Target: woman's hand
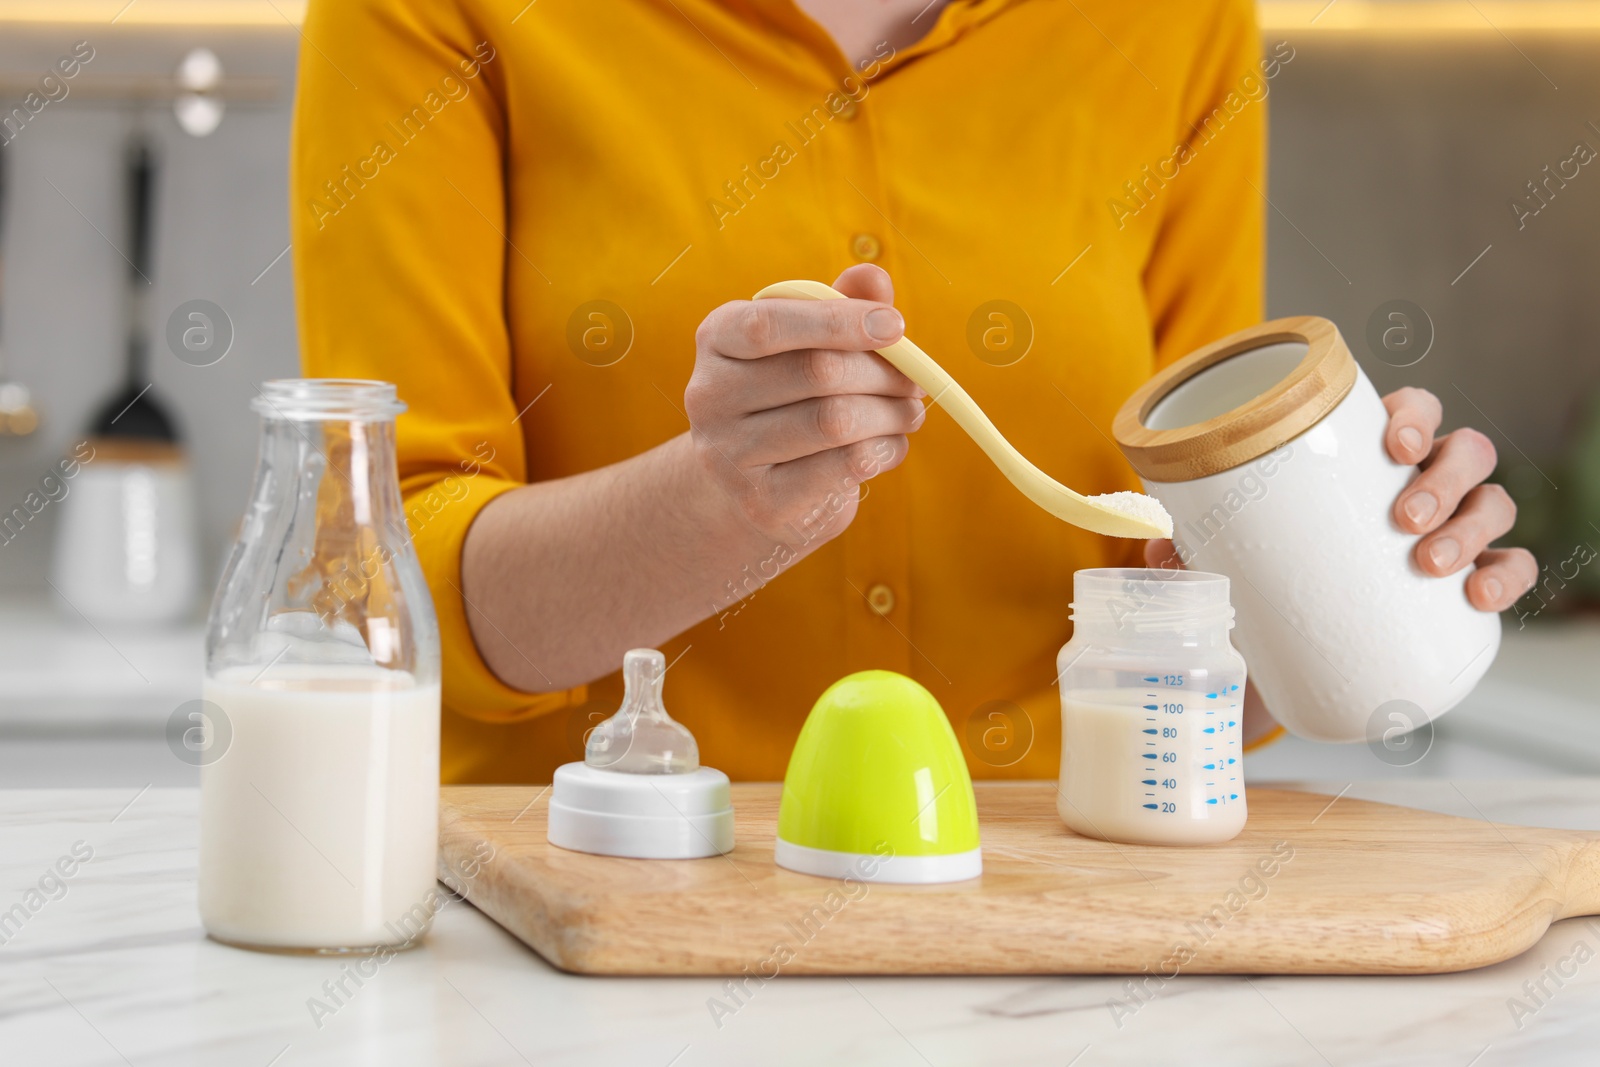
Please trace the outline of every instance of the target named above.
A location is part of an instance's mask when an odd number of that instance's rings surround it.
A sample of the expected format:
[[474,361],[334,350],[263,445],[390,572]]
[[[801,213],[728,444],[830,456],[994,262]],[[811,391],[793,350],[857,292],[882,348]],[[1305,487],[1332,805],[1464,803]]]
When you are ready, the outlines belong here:
[[[498,495],[477,514],[462,550],[462,596],[476,646],[495,675],[511,686],[531,693],[563,690],[609,674],[630,648],[653,647],[750,595],[788,566],[848,526],[858,506],[861,482],[904,461],[908,435],[923,422],[922,392],[872,351],[899,338],[903,329],[887,274],[863,264],[846,271],[834,285],[850,299],[739,301],[714,310],[698,329],[696,366],[685,394],[691,429],[636,456],[580,474],[534,482]],[[650,574],[648,583],[618,581],[631,574]],[[538,649],[537,665],[522,650]]]
[[[1490,543],[1512,529],[1517,507],[1501,485],[1484,482],[1496,465],[1496,447],[1482,432],[1468,428],[1434,438],[1442,418],[1442,405],[1431,392],[1407,386],[1382,398],[1391,418],[1384,437],[1387,451],[1396,462],[1421,465],[1422,473],[1397,497],[1392,516],[1402,530],[1423,535],[1415,549],[1415,560],[1424,573],[1443,578],[1476,561],[1477,569],[1465,583],[1469,601],[1480,610],[1497,612],[1507,609],[1537,581],[1539,567],[1531,553],[1521,548],[1488,548]],[[1150,567],[1182,566],[1171,540],[1152,540],[1146,544],[1145,559]]]
[[696,364],[684,398],[698,462],[752,526],[776,542],[814,546],[844,530],[855,514],[861,482],[901,464],[908,451],[908,435],[924,423],[924,392],[872,350],[896,341],[904,331],[903,317],[892,307],[893,287],[888,275],[878,267],[862,263],[843,272],[834,286],[852,299],[823,301],[775,299],[729,302],[709,313],[697,332]]
[[1484,482],[1496,465],[1496,447],[1482,432],[1466,428],[1435,438],[1443,414],[1439,400],[1427,390],[1406,387],[1382,398],[1391,418],[1385,436],[1386,449],[1396,462],[1421,465],[1423,471],[1400,495],[1393,508],[1393,519],[1403,531],[1424,535],[1415,548],[1416,564],[1427,574],[1443,577],[1476,562],[1477,568],[1465,583],[1469,601],[1481,611],[1504,611],[1536,583],[1539,568],[1531,553],[1521,548],[1488,548],[1489,543],[1509,532],[1516,517],[1516,505],[1501,485]]
[[[1483,483],[1496,466],[1496,449],[1482,432],[1465,428],[1435,439],[1443,415],[1440,401],[1429,391],[1407,387],[1382,398],[1391,418],[1385,433],[1385,448],[1396,462],[1421,465],[1422,473],[1398,496],[1392,516],[1402,530],[1423,535],[1415,549],[1416,563],[1426,573],[1442,578],[1476,561],[1477,569],[1465,583],[1469,601],[1481,611],[1505,611],[1538,580],[1538,567],[1532,554],[1521,548],[1491,549],[1488,544],[1511,530],[1517,507],[1500,485]],[[1244,703],[1244,739],[1246,744],[1271,732],[1276,726],[1250,683]],[[1183,566],[1172,540],[1158,539],[1145,543],[1146,566],[1171,569]]]

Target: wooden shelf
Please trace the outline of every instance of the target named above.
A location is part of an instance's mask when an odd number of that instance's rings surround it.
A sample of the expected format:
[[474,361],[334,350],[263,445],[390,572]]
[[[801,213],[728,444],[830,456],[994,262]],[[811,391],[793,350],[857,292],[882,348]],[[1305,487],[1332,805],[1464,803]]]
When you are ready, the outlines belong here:
[[[1294,0],[1261,0],[1259,7],[1262,30],[1266,33],[1371,33],[1382,34],[1541,33],[1600,32],[1600,3],[1595,0],[1480,0],[1471,4],[1458,0]],[[304,17],[307,0],[131,0],[0,0],[0,23],[156,25],[161,26],[231,26],[273,28],[297,27]]]
[[308,0],[130,0],[0,0],[0,23],[67,24],[114,24],[118,26],[228,26],[284,29],[297,27],[304,17]]
[[1595,0],[1476,0],[1475,4],[1456,0],[1264,0],[1259,5],[1260,24],[1263,34],[1358,33],[1386,35],[1527,34],[1566,34],[1578,31],[1600,31],[1600,3]]

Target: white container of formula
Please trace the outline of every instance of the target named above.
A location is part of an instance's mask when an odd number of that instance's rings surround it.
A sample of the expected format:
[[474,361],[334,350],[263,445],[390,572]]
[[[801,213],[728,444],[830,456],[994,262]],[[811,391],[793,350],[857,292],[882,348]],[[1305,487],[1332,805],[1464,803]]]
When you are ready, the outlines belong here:
[[1174,518],[1174,541],[1186,567],[1228,575],[1238,624],[1233,638],[1269,711],[1295,735],[1319,741],[1348,742],[1385,738],[1431,721],[1459,703],[1483,676],[1499,648],[1500,618],[1472,608],[1464,590],[1470,567],[1443,579],[1424,574],[1413,558],[1419,536],[1402,531],[1392,519],[1393,503],[1419,470],[1390,459],[1384,444],[1388,412],[1331,322],[1302,316],[1269,322],[1229,336],[1172,364],[1129,398],[1115,418],[1114,435],[1149,492]]

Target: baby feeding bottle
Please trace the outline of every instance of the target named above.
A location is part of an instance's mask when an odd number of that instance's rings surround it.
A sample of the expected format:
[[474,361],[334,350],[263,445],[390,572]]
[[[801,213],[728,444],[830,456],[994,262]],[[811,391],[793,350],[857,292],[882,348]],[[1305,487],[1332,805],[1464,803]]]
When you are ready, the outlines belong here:
[[549,843],[568,850],[637,859],[695,859],[723,855],[734,848],[734,822],[729,779],[723,772],[699,765],[698,746],[690,731],[670,716],[662,699],[668,662],[659,649],[628,650],[623,660],[624,698],[618,712],[595,728],[586,741],[585,761],[561,766],[554,773],[547,827]]
[[1473,609],[1463,588],[1471,567],[1443,579],[1424,574],[1412,558],[1419,538],[1400,529],[1392,518],[1395,501],[1419,470],[1391,459],[1384,446],[1388,412],[1331,322],[1304,316],[1265,323],[1210,344],[1166,368],[1125,402],[1114,421],[1114,435],[1126,457],[1174,519],[1174,540],[1185,565],[1231,577],[1238,616],[1237,640],[1268,710],[1294,734],[1319,741],[1355,742],[1421,726],[1454,706],[1473,688],[1494,659],[1500,640],[1499,616]]
[[252,406],[263,418],[255,485],[210,612],[200,728],[208,734],[201,755],[199,906],[205,928],[217,940],[247,947],[322,952],[371,951],[410,945],[429,927],[435,905],[440,708],[439,644],[434,611],[405,523],[396,472],[395,417],[404,408],[388,382],[283,379],[263,384]]
[[1126,843],[1168,845],[1206,844],[1230,840],[1247,821],[1241,740],[1245,663],[1228,638],[1234,619],[1227,577],[1197,571],[1150,569],[1085,569],[1074,574],[1073,637],[1059,652],[1057,664],[1062,704],[1062,755],[1056,807],[1069,828],[1086,836]]

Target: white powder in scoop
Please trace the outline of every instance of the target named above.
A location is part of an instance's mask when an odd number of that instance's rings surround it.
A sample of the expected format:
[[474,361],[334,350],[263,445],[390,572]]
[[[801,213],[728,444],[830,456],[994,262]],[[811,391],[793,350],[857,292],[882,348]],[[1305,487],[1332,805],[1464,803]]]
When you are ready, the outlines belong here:
[[1146,495],[1130,491],[1120,491],[1115,493],[1093,495],[1086,498],[1095,504],[1111,508],[1124,515],[1148,523],[1161,529],[1164,537],[1171,537],[1173,529],[1172,519],[1160,502]]

